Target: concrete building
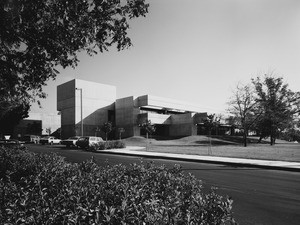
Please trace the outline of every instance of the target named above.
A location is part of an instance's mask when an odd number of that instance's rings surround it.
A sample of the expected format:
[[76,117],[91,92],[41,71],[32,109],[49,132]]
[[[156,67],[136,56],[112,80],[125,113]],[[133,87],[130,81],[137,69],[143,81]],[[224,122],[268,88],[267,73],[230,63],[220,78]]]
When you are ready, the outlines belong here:
[[93,82],[74,79],[57,87],[57,110],[61,112],[61,130],[63,138],[75,135],[82,135],[81,131],[83,131],[83,135],[91,135],[104,136],[97,128],[107,121],[111,121],[115,128],[124,128],[123,137],[138,136],[143,134],[139,125],[147,120],[151,120],[151,123],[156,125],[156,135],[173,137],[197,135],[197,124],[208,115],[204,112],[201,113],[201,109],[195,105],[171,99],[158,97],[149,95],[145,95],[137,97],[132,96],[118,99],[116,99],[116,87]]
[[76,135],[86,135],[96,135],[97,130],[96,129],[105,122],[110,121],[114,121],[114,106],[116,99],[116,87],[82,80],[75,79],[58,86],[57,89],[57,110],[61,112],[61,130],[62,138],[65,138]]
[[116,125],[125,128],[124,137],[133,136],[137,136],[141,135],[141,131],[139,125],[149,119],[153,125],[154,123],[156,127],[156,133],[157,135],[173,137],[196,135],[197,133],[197,129],[196,124],[201,122],[202,118],[206,117],[206,113],[196,113],[201,110],[195,105],[186,104],[183,102],[171,99],[148,95],[142,95],[144,96],[135,97],[131,96],[126,98],[117,99],[115,105]]

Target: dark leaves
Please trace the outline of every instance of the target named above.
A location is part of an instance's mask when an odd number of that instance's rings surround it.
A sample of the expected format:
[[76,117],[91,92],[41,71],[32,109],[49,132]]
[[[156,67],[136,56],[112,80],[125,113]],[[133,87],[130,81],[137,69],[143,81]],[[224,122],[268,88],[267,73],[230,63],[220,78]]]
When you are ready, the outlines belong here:
[[88,1],[76,0],[70,1],[38,0],[34,1],[20,0],[6,0],[0,2],[0,76],[2,88],[1,95],[9,95],[12,93],[18,94],[20,98],[27,98],[28,101],[33,101],[35,98],[43,95],[42,88],[48,80],[57,77],[58,71],[54,68],[59,65],[64,68],[69,67],[76,67],[79,61],[77,57],[78,50],[85,50],[90,56],[99,52],[107,51],[110,46],[115,45],[119,51],[132,45],[131,41],[127,36],[127,30],[129,29],[128,20],[134,17],[145,16],[148,9],[148,4],[145,4],[144,0],[112,1],[104,1],[92,0]]

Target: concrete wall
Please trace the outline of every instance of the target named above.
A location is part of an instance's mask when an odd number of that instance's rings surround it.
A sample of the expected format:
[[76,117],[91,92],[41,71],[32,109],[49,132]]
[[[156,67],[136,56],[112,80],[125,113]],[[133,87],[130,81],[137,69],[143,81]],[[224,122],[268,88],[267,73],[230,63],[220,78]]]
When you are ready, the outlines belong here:
[[57,86],[57,110],[60,111],[61,115],[61,134],[62,138],[69,138],[67,137],[76,135],[75,130],[75,80],[71,80],[71,81],[65,83],[61,85]]
[[138,122],[139,124],[144,122],[148,120],[150,120],[152,124],[171,124],[171,115],[160,114],[148,112],[144,113],[140,113],[138,116]]
[[24,120],[31,120],[42,121],[42,133],[43,135],[47,134],[46,130],[47,128],[51,128],[51,132],[53,133],[54,132],[61,127],[61,116],[57,114],[51,113],[46,114],[42,113],[29,113],[29,117]]
[[134,110],[134,97],[132,96],[128,97],[122,98],[121,99],[117,99],[115,105],[116,125],[117,128],[123,128],[126,130],[125,131],[122,135],[123,137],[127,137],[134,136],[134,118],[133,114]]
[[187,113],[183,114],[171,115],[171,124],[172,124],[169,129],[169,135],[173,137],[185,136],[196,135],[197,133],[197,127],[194,125],[193,120],[192,113]]
[[115,108],[116,122],[116,128],[125,128],[125,132],[121,135],[124,137],[136,136],[140,135],[140,130],[138,116],[140,114],[140,110],[139,109],[136,105],[136,98],[133,96],[123,98],[119,99],[116,100]]
[[206,112],[204,113],[196,113],[192,114],[193,119],[193,123],[196,124],[202,123],[204,119],[208,118],[207,117],[207,113]]
[[[114,109],[114,103],[116,99],[116,87],[108,85],[76,79],[75,79],[60,85],[57,88],[57,110],[61,112],[62,135],[64,139],[65,138],[75,135],[81,135],[81,116],[83,119],[83,135],[88,136],[93,136],[98,133],[95,132],[97,127],[108,121],[109,117],[109,111]],[[82,107],[81,104],[81,93],[82,93]],[[81,113],[81,107],[82,109],[82,116]]]
[[136,108],[142,107],[146,110],[149,109],[162,110],[166,109],[171,113],[180,113],[178,114],[161,114],[143,111],[138,116],[138,120],[151,120],[151,124],[156,124],[158,128],[160,134],[167,134],[172,137],[184,136],[195,135],[197,134],[197,128],[196,124],[200,122],[206,115],[206,113],[194,113],[202,109],[192,104],[179,101],[171,99],[158,97],[156,96],[145,95],[137,98],[135,101]]
[[145,119],[150,120],[152,124],[171,124],[171,115],[160,114],[154,113],[145,113],[146,115],[145,114]]
[[198,107],[189,103],[184,102],[171,99],[158,97],[156,96],[145,95],[137,98],[137,105],[140,107],[156,109],[158,110],[167,109],[167,111],[181,114],[160,114],[148,112],[140,115],[140,119],[149,120],[154,124],[159,125],[159,130],[163,133],[168,133],[168,135],[174,137],[182,136],[197,135],[197,128],[196,124],[201,122],[206,115],[206,113],[198,113],[201,109]]

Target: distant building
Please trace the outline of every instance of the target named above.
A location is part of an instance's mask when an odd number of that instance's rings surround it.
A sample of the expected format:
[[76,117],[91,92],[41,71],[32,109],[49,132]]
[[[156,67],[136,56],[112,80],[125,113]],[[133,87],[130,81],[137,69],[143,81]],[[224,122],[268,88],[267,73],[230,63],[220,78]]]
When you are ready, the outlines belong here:
[[29,134],[40,135],[44,135],[48,134],[46,129],[48,129],[53,133],[60,129],[61,124],[61,120],[60,115],[59,115],[52,113],[31,113],[33,112],[29,113],[29,117],[22,120],[20,122],[14,129],[14,132],[12,136],[15,138],[19,137],[23,137],[25,135]]
[[125,130],[121,137],[139,136],[142,132],[139,126],[143,121],[150,120],[156,127],[156,135],[174,137],[194,135],[198,133],[197,129],[197,124],[201,123],[202,119],[206,117],[207,113],[202,111],[198,106],[171,99],[146,95],[136,97],[132,96],[118,99],[116,97],[116,87],[114,86],[87,81],[75,79],[57,86],[57,110],[61,112],[61,134],[63,138],[75,135],[81,135],[83,130],[83,135],[92,135],[103,136],[98,128],[104,123],[109,121],[113,123],[115,128],[122,128]]

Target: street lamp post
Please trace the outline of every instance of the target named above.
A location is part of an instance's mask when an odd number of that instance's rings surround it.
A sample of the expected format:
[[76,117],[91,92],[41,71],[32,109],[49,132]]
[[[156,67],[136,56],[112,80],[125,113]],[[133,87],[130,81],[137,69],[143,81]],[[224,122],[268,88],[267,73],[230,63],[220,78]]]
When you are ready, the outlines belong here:
[[81,112],[81,136],[83,136],[83,112],[82,97],[82,88],[77,88],[75,89],[80,91],[80,98]]

